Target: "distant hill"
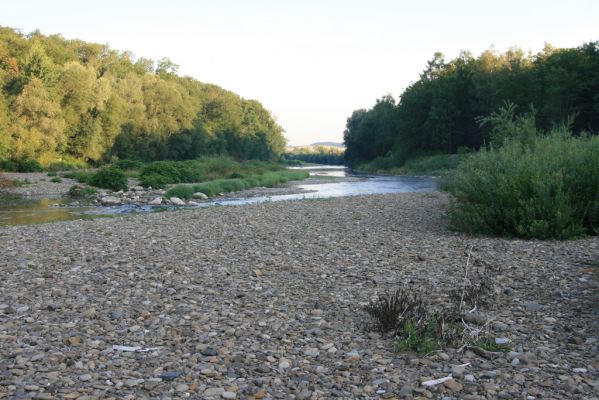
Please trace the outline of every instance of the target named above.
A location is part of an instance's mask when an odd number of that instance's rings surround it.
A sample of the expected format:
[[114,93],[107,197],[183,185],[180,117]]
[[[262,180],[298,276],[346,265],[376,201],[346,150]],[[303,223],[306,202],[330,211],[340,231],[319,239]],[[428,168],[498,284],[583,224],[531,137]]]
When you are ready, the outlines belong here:
[[311,144],[311,146],[325,146],[332,147],[345,148],[344,144],[342,143],[334,142],[330,142],[324,141],[326,142],[316,142]]

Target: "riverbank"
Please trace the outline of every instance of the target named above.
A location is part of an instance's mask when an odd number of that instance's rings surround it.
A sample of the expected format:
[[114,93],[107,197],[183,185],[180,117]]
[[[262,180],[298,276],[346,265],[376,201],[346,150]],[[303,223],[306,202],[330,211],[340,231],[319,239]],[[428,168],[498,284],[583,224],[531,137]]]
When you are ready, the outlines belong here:
[[[174,398],[344,398],[453,397],[474,399],[503,398],[597,398],[599,387],[597,281],[593,274],[599,247],[599,238],[565,242],[544,242],[471,237],[446,231],[441,213],[447,197],[439,193],[420,193],[264,203],[239,207],[217,207],[98,220],[0,228],[0,267],[3,272],[0,294],[0,397],[59,398],[158,397],[163,394]],[[393,291],[403,283],[426,292],[429,299],[443,302],[447,291],[462,282],[467,251],[473,246],[473,256],[486,264],[494,290],[491,308],[482,311],[491,319],[488,326],[496,335],[510,339],[512,352],[488,360],[468,351],[449,349],[427,356],[393,352],[393,338],[364,330],[365,316],[360,306],[382,292]],[[427,388],[422,381],[453,375],[453,381]],[[152,349],[141,353],[113,346],[138,346]]]
[[358,165],[357,170],[371,173],[412,176],[434,176],[439,177],[448,175],[455,171],[459,164],[467,158],[471,153],[461,153],[459,154],[441,154],[413,157],[408,159],[401,165],[397,166],[397,161],[390,157],[379,157],[369,162]]
[[[166,189],[147,189],[140,186],[137,178],[128,177],[128,186],[131,190],[114,192],[106,189],[95,188],[95,194],[86,196],[83,200],[79,197],[70,195],[71,188],[75,185],[79,187],[78,192],[83,192],[86,185],[65,177],[61,176],[59,182],[55,182],[45,173],[3,173],[3,178],[22,183],[18,185],[12,185],[5,187],[0,187],[0,195],[5,194],[23,196],[25,200],[40,199],[62,199],[76,206],[83,204],[112,206],[124,204],[135,205],[172,205],[176,206],[187,205],[193,206],[203,203],[206,199],[198,198],[182,203],[174,203],[163,197],[167,191]],[[290,195],[312,193],[313,189],[306,189],[298,187],[300,183],[306,186],[328,183],[354,182],[363,181],[363,177],[345,176],[330,176],[317,171],[314,175],[300,181],[289,181],[274,187],[256,187],[239,191],[223,193],[212,199],[249,198],[264,196]],[[177,185],[168,185],[172,187]]]

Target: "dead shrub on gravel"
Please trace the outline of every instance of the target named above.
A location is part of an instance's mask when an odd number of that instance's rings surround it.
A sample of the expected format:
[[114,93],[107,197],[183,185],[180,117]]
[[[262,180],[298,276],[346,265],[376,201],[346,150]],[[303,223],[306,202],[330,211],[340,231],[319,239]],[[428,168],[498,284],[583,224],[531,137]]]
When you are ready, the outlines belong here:
[[449,304],[430,304],[422,292],[411,288],[401,287],[392,293],[387,292],[380,295],[364,307],[364,311],[370,316],[370,322],[365,325],[365,329],[387,333],[392,333],[396,338],[396,351],[412,350],[421,353],[429,353],[441,346],[452,345],[468,346],[487,338],[486,326],[476,326],[465,321],[465,314],[474,312],[489,305],[493,291],[492,277],[486,271],[487,264],[480,260],[472,258],[472,247],[468,253],[464,276],[460,285],[448,293]]

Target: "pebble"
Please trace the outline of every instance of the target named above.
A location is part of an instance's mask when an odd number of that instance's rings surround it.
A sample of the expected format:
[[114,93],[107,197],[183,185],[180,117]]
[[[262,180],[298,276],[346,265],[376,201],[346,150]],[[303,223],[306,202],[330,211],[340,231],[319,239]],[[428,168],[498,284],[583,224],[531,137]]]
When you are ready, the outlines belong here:
[[206,397],[216,397],[220,396],[226,391],[222,388],[209,388],[205,390],[203,394]]
[[316,357],[318,357],[320,353],[318,349],[316,348],[308,348],[304,350],[304,355],[315,358]]
[[162,373],[160,376],[161,380],[167,382],[172,381],[181,376],[183,374],[179,371],[169,371]]
[[177,386],[176,384],[175,390],[178,392],[184,392],[188,391],[189,387],[188,385],[184,384],[178,384]]

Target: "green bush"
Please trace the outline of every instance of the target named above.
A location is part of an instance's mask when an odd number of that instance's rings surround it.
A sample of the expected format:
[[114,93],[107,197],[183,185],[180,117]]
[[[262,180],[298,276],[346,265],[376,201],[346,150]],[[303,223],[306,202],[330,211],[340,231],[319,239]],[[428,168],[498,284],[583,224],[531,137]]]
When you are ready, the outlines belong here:
[[452,179],[445,187],[453,196],[449,211],[450,222],[455,229],[468,232],[545,239],[564,239],[597,234],[599,229],[599,137],[572,137],[567,128],[563,126],[554,129],[546,136],[536,135],[532,140],[529,131],[523,139],[495,131],[495,137],[500,137],[504,145],[499,148],[484,149],[463,162]]
[[114,163],[113,162],[113,166],[119,168],[123,170],[140,169],[144,168],[144,164],[143,162],[138,160],[133,160],[125,159],[123,160],[119,160]]
[[143,176],[140,176],[140,182],[142,186],[146,187],[150,187],[156,189],[160,189],[166,187],[167,184],[170,183],[170,179],[162,174],[154,173],[152,174],[147,174]]
[[90,183],[91,178],[94,174],[93,172],[79,171],[75,172],[71,172],[63,173],[62,176],[64,178],[77,180],[78,182],[91,184]]
[[92,187],[84,187],[80,185],[74,185],[72,186],[71,186],[68,192],[69,196],[77,198],[88,197],[98,192],[97,191],[96,189]]
[[61,177],[55,176],[50,179],[50,182],[57,183],[61,183],[62,181]]
[[18,179],[13,180],[12,182],[14,186],[20,187],[31,184],[33,183],[28,179],[26,178],[22,180]]
[[127,190],[127,178],[122,170],[118,168],[113,167],[109,167],[101,170],[95,173],[88,177],[86,183],[96,187],[110,189],[117,191],[120,190]]
[[43,171],[43,167],[39,162],[35,160],[25,159],[19,160],[4,160],[0,161],[0,171],[21,172],[39,172]]

